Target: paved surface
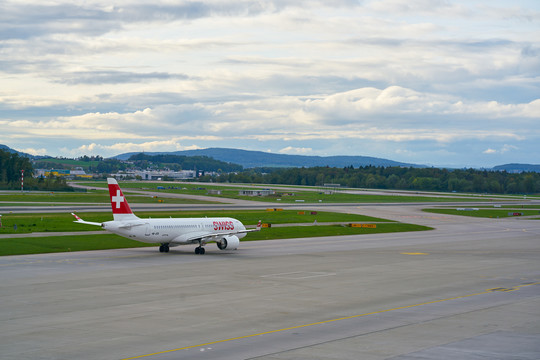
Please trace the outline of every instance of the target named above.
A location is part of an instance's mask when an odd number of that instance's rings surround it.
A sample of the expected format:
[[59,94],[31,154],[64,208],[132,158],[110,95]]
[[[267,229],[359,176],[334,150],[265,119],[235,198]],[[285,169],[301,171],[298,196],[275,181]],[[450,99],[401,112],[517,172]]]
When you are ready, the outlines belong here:
[[191,246],[174,248],[166,255],[149,248],[5,257],[0,258],[0,357],[7,359],[125,359],[134,357],[148,359],[384,359],[407,360],[432,359],[539,359],[540,353],[540,221],[513,219],[480,219],[421,213],[411,206],[345,206],[334,209],[437,227],[427,232],[340,237],[243,242],[238,251],[222,252],[210,245],[205,256],[193,255]]

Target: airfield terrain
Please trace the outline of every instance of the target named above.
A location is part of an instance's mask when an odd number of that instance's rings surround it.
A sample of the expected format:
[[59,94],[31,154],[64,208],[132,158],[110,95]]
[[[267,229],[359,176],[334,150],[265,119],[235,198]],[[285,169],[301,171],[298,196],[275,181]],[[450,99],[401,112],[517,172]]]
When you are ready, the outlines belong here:
[[[359,214],[434,227],[432,231],[242,242],[238,251],[221,251],[210,243],[204,256],[194,255],[190,246],[172,248],[166,255],[152,247],[111,250],[0,257],[0,357],[7,359],[252,359],[382,359],[405,360],[436,359],[540,359],[540,221],[520,218],[494,219],[425,213],[421,209],[434,204],[303,204],[301,209],[334,211]],[[229,206],[262,208],[265,203],[251,203],[243,200]],[[146,204],[132,204],[134,211],[148,208]],[[197,204],[196,208],[226,206]],[[295,209],[295,204],[283,204],[285,208]]]

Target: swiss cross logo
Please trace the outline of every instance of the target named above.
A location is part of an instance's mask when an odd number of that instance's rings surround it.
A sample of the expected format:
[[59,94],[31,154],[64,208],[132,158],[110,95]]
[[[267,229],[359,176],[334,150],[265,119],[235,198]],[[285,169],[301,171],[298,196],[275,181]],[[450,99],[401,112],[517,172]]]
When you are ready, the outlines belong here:
[[109,177],[108,182],[108,186],[111,205],[112,211],[114,215],[125,214],[133,214],[128,204],[128,200],[123,194],[115,179]]
[[125,201],[124,196],[122,196],[121,191],[118,189],[117,188],[116,196],[112,196],[111,201],[114,203],[116,203],[116,208],[119,209],[122,203]]

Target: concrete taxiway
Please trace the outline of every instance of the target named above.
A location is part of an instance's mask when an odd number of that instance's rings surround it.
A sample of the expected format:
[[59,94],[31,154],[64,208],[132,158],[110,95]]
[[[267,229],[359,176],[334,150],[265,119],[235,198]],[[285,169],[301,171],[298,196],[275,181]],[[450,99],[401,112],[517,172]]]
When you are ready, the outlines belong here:
[[152,248],[4,257],[0,259],[0,354],[7,359],[281,359],[388,359],[403,360],[426,359],[540,359],[540,221],[511,219],[480,219],[423,213],[411,206],[352,207],[343,205],[349,211],[436,227],[436,230],[422,232],[246,242],[236,251],[222,252],[210,243],[204,256],[193,255],[193,247],[176,247],[165,255]]

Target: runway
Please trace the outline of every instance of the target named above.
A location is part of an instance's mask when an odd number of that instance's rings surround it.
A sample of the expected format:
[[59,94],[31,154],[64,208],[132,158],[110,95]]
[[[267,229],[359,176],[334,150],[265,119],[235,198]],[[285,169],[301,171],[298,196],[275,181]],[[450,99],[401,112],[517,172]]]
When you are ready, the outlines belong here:
[[176,247],[166,255],[149,248],[5,257],[0,258],[0,354],[7,359],[265,359],[390,359],[399,360],[432,359],[540,359],[540,221],[511,219],[481,219],[422,213],[412,206],[343,206],[350,211],[436,227],[433,231],[406,233],[244,242],[238,251],[222,252],[210,244],[204,256],[193,255],[193,247]]

